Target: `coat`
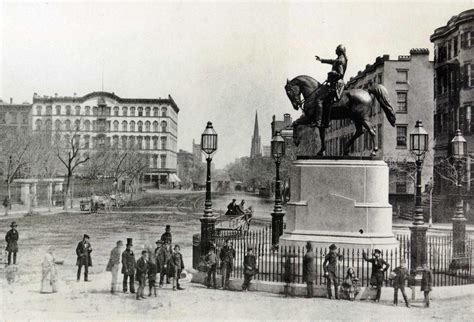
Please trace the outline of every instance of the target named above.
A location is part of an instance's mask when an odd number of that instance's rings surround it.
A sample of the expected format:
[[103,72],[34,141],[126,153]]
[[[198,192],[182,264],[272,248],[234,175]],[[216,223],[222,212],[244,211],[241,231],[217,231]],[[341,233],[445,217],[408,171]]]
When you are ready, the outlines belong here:
[[235,249],[225,246],[221,249],[219,256],[221,261],[221,266],[227,265],[227,268],[231,270],[233,269],[233,261],[236,255]]
[[384,259],[380,258],[376,258],[374,257],[369,259],[366,254],[367,253],[363,252],[363,259],[368,262],[372,264],[372,268],[371,277],[370,283],[371,285],[382,286],[384,277],[384,272],[387,271],[390,266]]
[[148,260],[143,259],[145,258],[140,257],[137,261],[136,264],[136,279],[139,280],[143,279],[144,280],[148,271]]
[[208,271],[215,271],[217,268],[217,258],[216,254],[212,251],[205,256],[204,260]]
[[323,268],[325,273],[329,272],[335,274],[336,272],[337,261],[342,259],[342,255],[339,255],[335,253],[329,252],[325,257],[325,259],[323,263]]
[[331,59],[321,59],[321,63],[329,64],[333,66],[331,71],[341,79],[343,78],[346,70],[347,64],[347,60],[345,56],[343,55],[339,55],[335,60]]
[[135,274],[135,270],[136,264],[135,256],[132,250],[128,250],[126,249],[122,254],[122,271],[121,269],[122,274],[127,275],[133,275]]
[[171,256],[169,272],[171,276],[173,276],[177,273],[180,273],[184,268],[184,262],[182,256],[182,254],[178,252],[173,252]]
[[422,291],[427,292],[432,291],[432,285],[433,275],[431,270],[427,269],[426,269],[422,271],[421,290]]
[[79,266],[83,265],[92,266],[91,254],[92,250],[91,245],[89,242],[80,241],[77,246],[76,249],[77,260],[76,261],[76,265]]
[[148,262],[148,279],[151,280],[156,280],[156,275],[158,271],[156,262],[152,260],[151,260],[149,261]]
[[169,248],[163,246],[158,250],[157,257],[157,264],[158,268],[161,273],[167,274],[169,269],[169,264],[171,257],[171,253],[169,249]]
[[110,256],[106,269],[106,271],[112,271],[113,266],[120,264],[121,260],[121,256],[120,252],[119,247],[114,247],[116,248],[113,248],[110,254]]
[[314,282],[315,277],[316,273],[315,268],[315,255],[313,251],[309,251],[304,255],[303,262],[303,281],[306,282]]
[[5,237],[5,239],[7,243],[6,251],[9,252],[18,252],[18,243],[19,236],[18,231],[14,228],[12,228],[12,229],[8,231]]
[[400,288],[405,286],[405,281],[409,278],[409,274],[407,269],[404,267],[400,266],[396,268],[395,268],[392,272],[396,274],[392,281],[392,286],[395,288]]
[[170,232],[166,232],[162,234],[160,239],[164,242],[168,242],[170,245],[172,242],[172,234]]
[[245,254],[243,265],[244,263],[244,274],[247,275],[255,275],[257,272],[256,263],[256,259],[255,255],[251,254],[247,254],[246,256]]

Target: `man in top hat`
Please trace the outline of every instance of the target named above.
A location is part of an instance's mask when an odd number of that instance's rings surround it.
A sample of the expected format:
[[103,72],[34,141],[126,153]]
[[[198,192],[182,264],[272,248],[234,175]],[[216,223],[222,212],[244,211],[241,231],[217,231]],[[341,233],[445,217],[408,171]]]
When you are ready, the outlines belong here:
[[92,266],[91,256],[92,248],[89,239],[89,235],[85,234],[83,236],[83,240],[79,242],[76,248],[77,259],[76,264],[78,266],[77,275],[77,281],[80,281],[81,271],[83,265],[84,267],[84,281],[89,283],[88,276],[88,270],[89,266]]
[[306,245],[306,252],[303,259],[303,281],[305,281],[307,285],[307,297],[312,299],[313,295],[313,289],[314,281],[316,273],[315,268],[315,254],[314,254],[311,242],[308,241]]
[[106,269],[106,271],[110,271],[112,273],[111,290],[112,295],[116,292],[117,288],[117,283],[119,266],[121,261],[121,251],[123,246],[123,242],[120,240],[116,242],[116,247],[113,248],[110,254],[110,256]]
[[244,281],[242,286],[242,290],[245,292],[247,291],[251,281],[253,277],[257,272],[257,263],[255,255],[253,253],[253,248],[249,247],[243,261],[244,271]]
[[381,289],[383,284],[384,276],[384,272],[387,271],[390,266],[386,261],[380,258],[381,252],[379,249],[374,249],[374,257],[369,259],[364,251],[362,253],[364,260],[372,264],[372,269],[370,285],[375,286],[377,291],[375,301],[378,302],[380,301],[381,293]]
[[16,229],[17,225],[15,221],[13,221],[10,226],[11,228],[7,233],[5,237],[5,239],[7,243],[6,251],[8,252],[8,265],[12,264],[11,263],[11,259],[13,253],[13,264],[16,264],[16,261],[18,249],[18,243],[19,235],[17,230]]
[[132,249],[133,244],[132,242],[132,238],[127,238],[126,250],[122,254],[122,263],[123,285],[123,292],[127,294],[127,280],[129,280],[130,290],[131,293],[135,293],[135,287],[134,283],[135,275],[135,271],[136,265],[135,256]]
[[166,225],[165,231],[161,236],[161,241],[165,242],[164,243],[168,242],[171,246],[172,242],[172,237],[170,225]]
[[143,250],[141,254],[141,256],[138,260],[136,264],[136,277],[139,283],[138,291],[136,295],[136,300],[145,299],[144,292],[146,277],[148,270],[148,252],[147,250]]
[[342,259],[342,255],[337,254],[337,246],[333,243],[329,248],[329,253],[325,257],[323,264],[324,274],[327,279],[327,295],[330,300],[332,297],[331,282],[334,286],[335,292],[335,298],[339,300],[338,291],[338,280],[336,275],[337,267],[337,261]]

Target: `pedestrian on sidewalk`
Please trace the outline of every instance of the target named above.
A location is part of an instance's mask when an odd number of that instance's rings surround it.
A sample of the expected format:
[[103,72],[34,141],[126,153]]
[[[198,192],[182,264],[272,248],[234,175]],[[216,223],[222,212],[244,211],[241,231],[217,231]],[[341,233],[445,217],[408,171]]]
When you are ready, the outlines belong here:
[[244,271],[244,281],[242,286],[242,290],[245,292],[248,291],[249,286],[254,275],[258,273],[257,265],[257,261],[255,256],[253,253],[253,248],[249,247],[243,261]]
[[57,279],[58,279],[55,259],[54,252],[54,248],[51,246],[49,246],[45,256],[42,263],[42,275],[41,288],[40,293],[51,293],[49,292],[56,293],[57,291]]
[[122,254],[122,263],[123,285],[123,292],[127,294],[127,280],[129,280],[130,293],[135,293],[135,272],[136,262],[134,253],[132,249],[133,243],[131,238],[127,238],[126,250]]
[[12,263],[11,259],[13,254],[13,264],[16,264],[17,254],[18,250],[18,246],[19,234],[16,228],[17,226],[16,222],[14,221],[10,224],[11,229],[6,233],[5,239],[7,243],[6,251],[8,252],[8,266]]
[[166,225],[165,230],[165,232],[161,235],[161,239],[164,243],[168,243],[170,246],[172,243],[172,238],[171,229],[170,225]]
[[338,280],[336,275],[337,267],[337,261],[342,259],[342,255],[337,254],[337,246],[333,243],[329,248],[329,253],[325,257],[325,259],[323,263],[324,275],[327,281],[327,296],[330,300],[332,298],[332,294],[331,285],[332,283],[334,285],[335,295],[335,299],[339,300],[338,291],[339,285]]
[[405,283],[407,279],[408,281],[409,276],[408,269],[407,271],[406,265],[406,261],[403,259],[400,264],[401,265],[397,267],[391,272],[394,274],[392,278],[392,285],[394,289],[394,305],[397,306],[398,304],[398,290],[400,290],[404,299],[405,303],[407,307],[411,307],[410,306],[405,290]]
[[169,266],[171,258],[171,247],[169,243],[167,242],[162,242],[162,246],[160,248],[158,252],[157,261],[158,261],[158,265],[160,268],[160,276],[159,287],[162,288],[163,286],[165,275],[166,277],[166,283],[169,284],[170,282]]
[[432,290],[432,286],[433,276],[432,271],[431,271],[426,263],[425,262],[422,266],[422,272],[421,289],[424,293],[424,297],[425,307],[429,307],[430,305],[430,301],[429,294]]
[[184,263],[182,255],[180,252],[180,247],[179,245],[175,245],[174,250],[171,256],[170,265],[170,276],[172,277],[173,281],[173,290],[183,290],[180,285],[179,282],[182,270],[184,269]]
[[112,276],[111,285],[111,293],[114,294],[117,290],[117,285],[118,273],[121,260],[121,255],[122,251],[123,243],[120,239],[116,244],[116,247],[113,248],[110,254],[110,257],[107,265],[106,270],[107,271],[111,272]]
[[351,267],[349,267],[346,273],[346,276],[341,286],[341,290],[344,296],[350,300],[350,301],[354,301],[356,296],[360,292],[360,288],[358,282],[359,280],[355,273],[355,270]]
[[144,292],[145,285],[148,269],[148,252],[147,250],[143,250],[141,254],[141,256],[138,260],[136,264],[136,277],[139,283],[138,292],[137,290],[136,296],[136,300],[145,299]]
[[149,249],[148,273],[148,278],[149,292],[148,296],[150,297],[153,289],[153,292],[155,297],[157,296],[156,287],[156,279],[158,270],[157,267],[157,259],[155,255],[151,252],[151,249]]
[[76,248],[76,252],[77,258],[76,265],[78,266],[77,275],[77,280],[79,283],[80,279],[82,266],[84,266],[84,281],[89,283],[88,275],[88,271],[92,264],[91,255],[92,249],[91,245],[89,241],[90,237],[86,234],[83,235],[83,240],[79,242]]
[[311,298],[313,297],[315,273],[315,256],[311,242],[308,241],[306,245],[306,252],[303,259],[303,281],[306,282],[307,288],[307,298]]
[[376,295],[375,302],[379,302],[381,295],[381,289],[383,285],[384,275],[385,271],[387,271],[390,266],[384,259],[380,258],[381,252],[379,249],[375,249],[373,256],[370,260],[364,250],[362,253],[364,260],[372,264],[372,270],[370,284],[375,287],[377,292]]
[[233,261],[235,257],[235,249],[233,249],[233,245],[232,243],[228,238],[225,242],[225,244],[221,250],[219,255],[221,262],[222,287],[225,291],[228,287],[230,276],[233,269]]
[[205,256],[204,261],[207,268],[207,273],[206,284],[207,288],[211,288],[211,277],[213,283],[212,285],[215,290],[217,287],[216,277],[217,267],[217,257],[215,253],[215,247],[211,245],[208,252]]

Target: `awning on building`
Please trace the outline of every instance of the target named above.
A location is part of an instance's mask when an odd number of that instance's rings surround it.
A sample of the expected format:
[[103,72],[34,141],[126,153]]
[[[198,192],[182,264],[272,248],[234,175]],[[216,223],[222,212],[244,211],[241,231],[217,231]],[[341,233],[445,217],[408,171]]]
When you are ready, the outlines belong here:
[[181,182],[181,181],[177,175],[173,173],[172,172],[169,176],[169,182],[173,183],[177,183]]

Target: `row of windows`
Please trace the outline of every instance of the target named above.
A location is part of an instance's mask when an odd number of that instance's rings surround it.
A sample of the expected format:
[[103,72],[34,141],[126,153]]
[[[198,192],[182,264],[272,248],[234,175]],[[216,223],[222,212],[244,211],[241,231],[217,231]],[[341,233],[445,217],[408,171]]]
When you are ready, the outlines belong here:
[[[133,121],[129,122],[123,120],[120,127],[119,121],[114,121],[112,124],[110,120],[106,122],[84,120],[81,125],[81,120],[77,119],[74,122],[74,130],[79,131],[99,131],[106,132],[104,131],[127,132],[167,132],[167,122],[163,120],[160,124],[156,121],[152,123],[148,121],[144,123],[141,121],[137,122]],[[35,120],[35,130],[39,131],[44,130],[52,130],[52,121],[48,119],[44,122],[40,119]],[[54,123],[54,127],[56,131],[64,130],[68,131],[73,129],[71,120],[64,120],[64,127],[62,121],[58,119]]]
[[466,49],[471,48],[474,44],[474,31],[466,31],[461,34],[460,41],[460,47],[459,44],[459,38],[457,35],[447,40],[443,43],[435,46],[434,61],[440,63],[449,60],[458,56],[459,51],[459,47],[462,49]]
[[[132,136],[128,137],[127,136],[99,137],[96,136],[92,137],[88,135],[84,135],[82,138],[83,145],[82,148],[87,149],[110,146],[119,147],[123,149],[130,148],[136,148],[142,150],[156,150],[160,149],[165,150],[167,149],[167,137],[136,137]],[[81,135],[76,135],[74,140],[78,145],[81,141]],[[69,142],[70,138],[69,134],[64,136],[64,142]],[[159,140],[161,144],[160,143],[161,147],[159,147]]]
[[462,106],[457,110],[453,109],[448,112],[440,113],[436,113],[434,116],[434,136],[436,137],[440,135],[449,134],[454,135],[455,131],[460,128],[463,134],[470,134],[473,127],[474,129],[474,120],[471,115],[472,111],[470,106]]
[[[13,124],[28,124],[29,122],[29,113],[22,113],[10,112],[4,113],[6,112],[0,112],[0,124],[8,124],[6,123]],[[22,116],[20,122],[18,122],[18,115]]]
[[[161,111],[159,107],[144,107],[146,108],[140,107],[136,108],[134,107],[122,107],[121,114],[118,105],[112,108],[108,106],[104,108],[85,106],[83,110],[82,110],[80,105],[74,107],[74,115],[79,116],[86,115],[84,116],[95,115],[106,115],[111,116],[113,111],[113,116],[140,116],[167,117],[167,107],[161,107]],[[69,105],[65,106],[64,111],[61,105],[56,105],[55,108],[55,115],[72,115],[72,107]],[[43,110],[44,110],[45,115],[53,115],[52,106],[47,106],[43,109],[43,106],[39,105],[36,108],[36,115],[39,116],[43,115]]]

